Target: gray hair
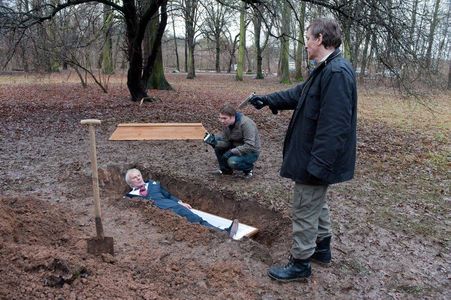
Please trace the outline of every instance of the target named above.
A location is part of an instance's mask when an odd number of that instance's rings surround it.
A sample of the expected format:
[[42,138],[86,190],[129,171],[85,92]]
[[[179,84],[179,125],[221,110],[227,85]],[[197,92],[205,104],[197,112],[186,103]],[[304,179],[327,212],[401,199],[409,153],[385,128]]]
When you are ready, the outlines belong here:
[[342,31],[337,21],[333,19],[325,18],[320,18],[313,20],[307,28],[310,32],[314,38],[318,38],[321,33],[322,35],[322,43],[326,49],[332,47],[336,49],[341,46],[342,40]]
[[135,168],[133,168],[128,170],[127,171],[125,176],[125,180],[128,185],[133,188],[132,183],[131,185],[129,177],[133,174],[140,174],[142,176],[141,172],[139,172],[141,171]]

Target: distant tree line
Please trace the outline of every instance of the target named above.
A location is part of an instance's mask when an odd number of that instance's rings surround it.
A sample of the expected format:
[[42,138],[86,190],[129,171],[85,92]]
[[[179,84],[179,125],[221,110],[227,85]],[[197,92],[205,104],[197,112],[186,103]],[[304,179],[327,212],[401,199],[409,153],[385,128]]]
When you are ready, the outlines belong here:
[[164,71],[169,65],[174,72],[186,72],[187,78],[194,79],[199,65],[215,72],[235,72],[236,80],[243,80],[244,73],[253,73],[257,79],[262,79],[269,73],[277,73],[281,82],[289,83],[293,80],[304,80],[310,64],[304,50],[304,35],[306,27],[312,19],[323,16],[336,18],[340,23],[344,32],[343,53],[352,62],[361,83],[370,78],[382,77],[390,79],[405,91],[410,91],[419,86],[450,88],[451,75],[449,30],[450,26],[450,3],[442,0],[321,0],[304,1],[282,0],[46,0],[0,0],[0,62],[3,70],[21,70],[25,72],[54,72],[71,67],[78,75],[82,84],[86,85],[88,75],[107,93],[107,77],[120,69],[127,69],[127,84],[133,102],[148,97],[147,90],[151,88],[164,89],[172,88],[165,78]]

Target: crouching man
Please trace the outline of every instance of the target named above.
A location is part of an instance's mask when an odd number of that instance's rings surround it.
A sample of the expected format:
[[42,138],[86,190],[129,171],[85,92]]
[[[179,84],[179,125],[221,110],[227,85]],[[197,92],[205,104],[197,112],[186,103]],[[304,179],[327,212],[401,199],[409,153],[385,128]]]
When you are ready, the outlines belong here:
[[217,136],[207,133],[204,140],[205,142],[213,147],[219,164],[219,169],[213,173],[219,175],[232,175],[234,170],[242,171],[246,178],[252,178],[254,165],[258,158],[260,153],[260,139],[257,127],[253,120],[241,113],[236,111],[231,105],[225,105],[220,111],[219,116],[219,120],[224,127],[222,135]]

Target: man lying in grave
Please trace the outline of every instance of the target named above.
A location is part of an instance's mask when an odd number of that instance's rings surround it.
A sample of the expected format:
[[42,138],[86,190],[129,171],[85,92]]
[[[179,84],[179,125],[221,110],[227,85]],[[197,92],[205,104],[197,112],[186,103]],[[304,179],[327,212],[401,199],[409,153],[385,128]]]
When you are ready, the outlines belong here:
[[226,229],[222,229],[214,226],[195,213],[191,212],[191,206],[172,195],[157,181],[149,180],[145,182],[139,169],[130,169],[126,172],[125,179],[126,183],[133,189],[125,195],[131,198],[138,197],[146,199],[150,201],[158,207],[159,209],[170,210],[178,215],[186,218],[189,222],[202,225],[209,228],[212,228],[218,231],[225,231],[231,239],[234,237],[238,229],[239,223],[237,219],[233,220],[230,226]]

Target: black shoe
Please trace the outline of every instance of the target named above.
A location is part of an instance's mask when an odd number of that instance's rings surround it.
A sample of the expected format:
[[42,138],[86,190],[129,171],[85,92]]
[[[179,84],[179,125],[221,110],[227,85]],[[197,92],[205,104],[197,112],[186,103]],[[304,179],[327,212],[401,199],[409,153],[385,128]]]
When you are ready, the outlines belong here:
[[253,177],[253,170],[249,170],[251,171],[243,171],[244,173],[244,177],[245,179],[249,179]]
[[289,262],[284,266],[274,266],[270,267],[267,273],[270,278],[283,282],[287,282],[300,280],[304,280],[308,279],[311,275],[311,268],[310,259],[300,260],[302,259],[296,259],[290,256]]
[[233,170],[224,170],[218,169],[216,170],[211,172],[212,175],[219,175],[217,176],[226,175],[231,175],[233,174]]
[[239,221],[238,219],[234,219],[229,227],[226,229],[225,230],[228,234],[230,238],[233,238],[236,234],[238,230],[239,225]]
[[323,265],[329,265],[331,262],[332,257],[331,254],[331,250],[330,246],[331,240],[331,236],[324,238],[320,241],[316,240],[316,248],[314,253],[311,257],[312,261],[316,262]]

